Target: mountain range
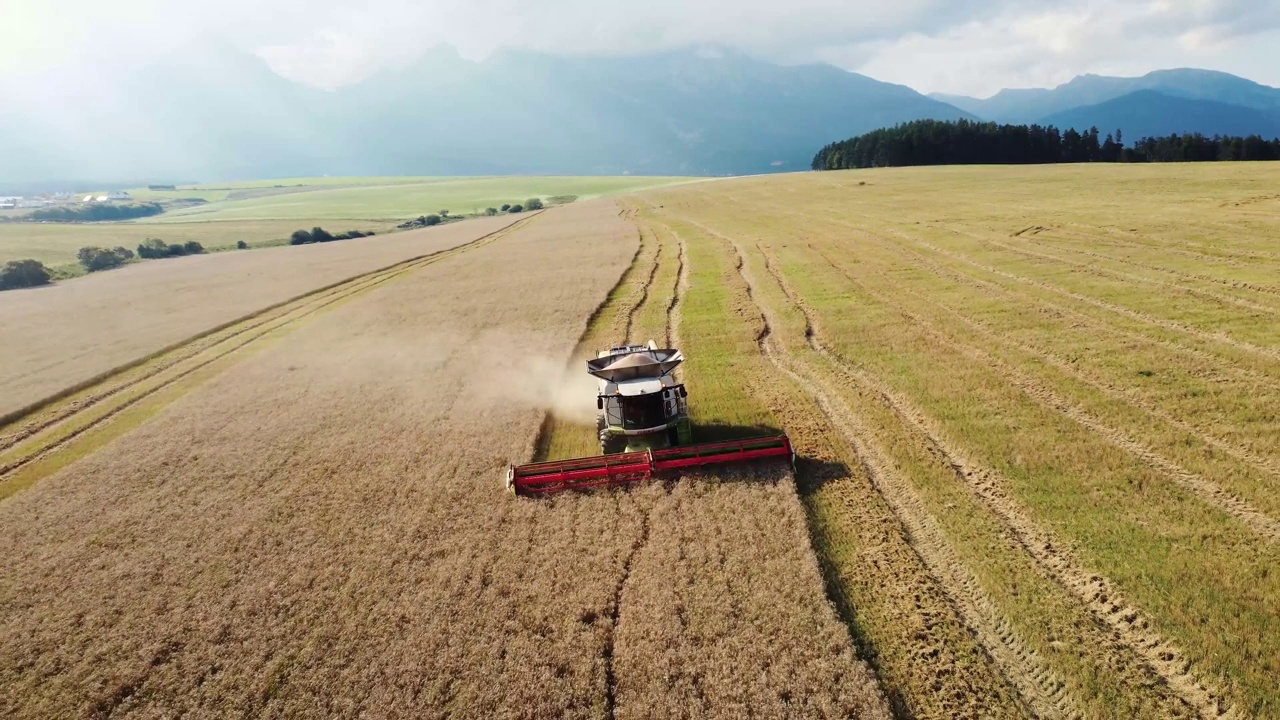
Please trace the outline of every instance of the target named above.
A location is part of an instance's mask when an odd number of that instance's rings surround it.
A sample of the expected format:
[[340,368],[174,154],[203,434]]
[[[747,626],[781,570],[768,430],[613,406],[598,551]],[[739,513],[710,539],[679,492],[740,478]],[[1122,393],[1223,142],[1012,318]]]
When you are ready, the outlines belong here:
[[1268,138],[1280,137],[1280,90],[1226,73],[1195,69],[1171,69],[1131,78],[1085,75],[1052,89],[1006,89],[987,99],[935,93],[929,96],[986,120],[1016,124],[1040,124],[1082,130],[1095,126],[1105,133],[1119,128],[1130,143],[1142,137],[1199,132],[1206,135],[1261,135]]
[[981,119],[1123,130],[1125,138],[1182,132],[1280,135],[1280,91],[1227,74],[1196,70],[1160,71],[1137,79],[1084,76],[1054,89],[1006,90],[988,99],[923,94],[828,65],[779,66],[729,50],[705,49],[617,58],[561,57],[507,49],[475,63],[446,47],[435,48],[409,66],[387,71],[329,93],[279,77],[259,57],[222,45],[194,46],[83,93],[63,93],[56,87],[0,105],[0,189],[51,180],[142,179],[179,182],[319,175],[646,174],[720,175],[803,170],[821,145],[914,119]]

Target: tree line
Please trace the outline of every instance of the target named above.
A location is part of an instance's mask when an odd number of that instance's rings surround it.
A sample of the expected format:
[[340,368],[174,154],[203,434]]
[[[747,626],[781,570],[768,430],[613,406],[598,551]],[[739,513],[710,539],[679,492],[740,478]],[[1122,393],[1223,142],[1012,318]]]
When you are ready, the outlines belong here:
[[302,229],[297,230],[290,236],[290,245],[298,245],[320,243],[359,238],[377,235],[372,231],[364,232],[357,230],[353,230],[335,235],[318,226],[310,230]]
[[127,220],[157,215],[165,211],[159,203],[140,203],[125,205],[95,204],[46,208],[33,211],[25,219],[37,221],[54,222],[91,222]]
[[1239,137],[1217,135],[1210,137],[1197,133],[1140,139],[1130,147],[1125,145],[1121,129],[1102,137],[1097,127],[1081,132],[1037,125],[1011,125],[963,120],[953,121],[919,120],[881,129],[825,146],[815,156],[812,163],[813,170],[825,170],[903,166],[983,164],[1033,164],[1107,162],[1118,163],[1230,161],[1280,161],[1280,139],[1267,140],[1259,136]]
[[[197,241],[170,244],[156,238],[148,238],[137,246],[136,252],[122,246],[111,248],[88,246],[80,248],[77,253],[77,263],[87,272],[97,272],[117,268],[138,259],[158,259],[206,253],[205,248]],[[42,263],[33,259],[6,262],[0,269],[0,291],[14,289],[36,287],[49,284],[53,278],[53,273]],[[236,248],[243,249],[248,247],[244,241],[239,241]]]

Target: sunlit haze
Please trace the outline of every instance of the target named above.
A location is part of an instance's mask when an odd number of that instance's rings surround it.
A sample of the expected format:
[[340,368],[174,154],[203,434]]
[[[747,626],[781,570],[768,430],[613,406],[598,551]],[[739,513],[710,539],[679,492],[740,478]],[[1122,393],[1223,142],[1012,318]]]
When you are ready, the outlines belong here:
[[784,63],[821,61],[920,90],[986,96],[1006,87],[1053,86],[1085,73],[1133,75],[1164,67],[1201,67],[1226,71],[1280,86],[1280,4],[1245,0],[1000,0],[984,3],[902,0],[894,3],[829,0],[731,0],[616,2],[593,0],[428,0],[376,0],[355,4],[323,0],[229,0],[217,3],[184,3],[161,0],[87,1],[8,0],[0,14],[0,69],[11,88],[57,80],[61,91],[72,91],[197,42],[224,42],[261,56],[281,75],[321,88],[335,88],[411,61],[433,45],[449,43],[465,58],[480,59],[502,46],[565,54],[632,54],[694,46],[730,47],[762,59]]

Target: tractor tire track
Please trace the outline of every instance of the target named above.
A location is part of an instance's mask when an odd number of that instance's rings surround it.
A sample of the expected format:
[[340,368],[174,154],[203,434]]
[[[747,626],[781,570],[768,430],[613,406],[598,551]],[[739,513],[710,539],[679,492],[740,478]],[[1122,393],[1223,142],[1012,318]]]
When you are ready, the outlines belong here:
[[[10,459],[0,466],[0,487],[22,469],[70,445],[88,433],[104,426],[126,411],[162,391],[266,337],[288,329],[326,308],[425,267],[492,243],[533,221],[535,215],[465,244],[410,260],[336,284],[251,316],[245,320],[249,325],[243,329],[234,324],[225,335],[206,335],[198,337],[199,348],[193,352],[184,344],[173,350],[176,355],[171,361],[163,361],[142,375],[122,383],[113,383],[110,376],[101,383],[102,390],[82,399],[74,397],[64,405],[53,405],[50,418],[6,439],[7,444],[1,450],[9,450]],[[107,411],[76,426],[77,419],[135,388],[143,388],[142,392],[111,407]],[[24,452],[11,450],[24,441],[29,441],[35,446]],[[54,435],[46,442],[40,442],[40,434]],[[143,387],[150,380],[157,381],[152,387]],[[218,339],[206,346],[204,342],[214,337]],[[57,434],[70,425],[69,431]]]
[[[1181,430],[1201,442],[1262,473],[1280,478],[1280,466],[1271,459],[1257,454],[1250,450],[1208,433],[1169,413],[1147,404],[1126,390],[1081,370],[1065,359],[1051,352],[1000,334],[993,327],[971,318],[947,304],[917,292],[908,290],[908,294],[945,313],[951,318],[979,334],[994,346],[1003,343],[1039,360],[1118,403],[1124,404]],[[828,264],[839,270],[829,257],[822,256]]]
[[[655,278],[662,254],[662,245],[656,235],[646,231],[638,222],[638,210],[633,207],[620,210],[619,216],[635,225],[639,242],[630,262],[588,318],[574,348],[566,362],[566,367],[583,354],[592,351],[586,344],[595,326],[615,302],[626,303],[618,311],[625,319],[625,339],[629,341],[636,313],[649,298],[649,289]],[[604,663],[604,715],[609,720],[616,718],[619,686],[615,659],[618,628],[623,612],[623,598],[637,558],[648,543],[653,505],[640,509],[641,519],[639,531],[623,560],[608,608],[609,626],[600,655]],[[637,272],[642,270],[642,257],[652,244],[657,244],[653,262],[638,298],[632,303],[616,296],[619,290],[629,283]],[[530,446],[529,456],[537,460],[545,459],[555,427],[553,411],[544,411],[537,436]]]
[[678,340],[680,309],[684,294],[688,291],[689,282],[685,243],[675,231],[670,231],[678,246],[678,263],[676,277],[672,292],[671,299],[666,309],[667,321],[667,347],[673,347]]
[[839,397],[826,392],[822,383],[803,362],[794,360],[781,343],[771,342],[772,330],[765,308],[755,299],[754,283],[745,267],[745,257],[736,242],[707,227],[694,223],[705,232],[727,243],[736,256],[735,265],[762,323],[756,339],[762,355],[811,396],[853,449],[878,492],[892,509],[907,532],[908,541],[916,551],[932,578],[944,591],[951,609],[963,621],[1022,699],[1031,716],[1082,717],[1065,688],[1065,683],[1048,668],[1040,655],[1029,648],[998,610],[972,574],[960,563],[939,525],[910,484],[895,471],[893,461],[868,438],[875,437],[870,427]]
[[[656,247],[652,265],[641,289],[641,294],[638,300],[628,309],[623,336],[626,342],[634,342],[632,337],[634,321],[637,314],[649,300],[650,290],[653,284],[659,267],[662,261],[663,244],[655,237],[653,241]],[[638,231],[642,239],[642,248],[644,245],[645,227],[637,225]],[[627,218],[633,222],[635,218]]]
[[610,621],[608,636],[602,654],[605,664],[605,715],[608,720],[615,720],[617,707],[617,691],[619,686],[614,659],[617,629],[621,616],[623,599],[627,583],[630,578],[636,559],[648,543],[651,527],[651,516],[654,508],[650,506],[643,510],[640,532],[625,558],[609,609]]
[[[1065,227],[1075,228],[1078,234],[1083,234],[1090,238],[1096,238],[1095,232],[1105,233],[1112,243],[1144,251],[1157,250],[1179,254],[1201,262],[1222,263],[1239,267],[1255,263],[1260,260],[1273,262],[1280,261],[1280,253],[1270,253],[1266,251],[1203,245],[1182,240],[1172,240],[1165,244],[1145,243],[1134,239],[1134,233],[1115,228],[1098,228],[1071,223],[1067,223]],[[1193,248],[1221,253],[1201,252]]]
[[918,244],[940,254],[994,275],[1061,296],[1146,324],[1153,325],[1199,339],[1206,342],[1223,344],[1244,352],[1269,359],[1280,359],[1280,351],[1238,340],[1222,333],[1208,333],[1172,320],[1161,318],[1056,286],[1052,284],[1008,272],[973,259],[962,253],[943,248],[920,238],[916,238],[900,231],[892,231],[906,241]]
[[[1280,313],[1280,308],[1262,305],[1244,299],[1219,294],[1205,290],[1185,286],[1177,283],[1157,280],[1144,276],[1098,267],[1087,263],[1071,260],[1049,253],[1039,252],[1023,248],[992,238],[986,238],[970,233],[965,233],[953,227],[944,227],[949,231],[976,239],[984,245],[1001,249],[1023,256],[1074,268],[1084,273],[1098,277],[1104,277],[1143,284],[1177,292],[1224,305],[1233,305],[1253,312],[1271,314]],[[1110,258],[1098,254],[1084,253],[1099,259],[1110,260]],[[1035,243],[1035,237],[1022,238],[1031,243]],[[1183,276],[1170,272],[1175,277],[1186,280]],[[1150,270],[1157,270],[1153,268],[1143,268]]]
[[[859,653],[874,669],[897,717],[1007,716],[1013,707],[1026,716],[1033,715],[966,620],[932,566],[926,561],[897,509],[890,505],[855,450],[855,461],[864,466],[864,472],[826,480],[838,483],[842,489],[823,494],[838,517],[838,525],[858,540],[860,560],[850,566],[819,554],[827,579],[829,597],[850,629]],[[821,406],[783,404],[774,410],[794,419],[786,424],[799,441],[826,455],[819,447],[851,446]],[[845,588],[848,572],[875,587],[877,625],[882,630],[872,639],[861,628],[860,612]],[[740,318],[763,331],[766,321],[757,304],[735,309]],[[894,684],[885,685],[885,669],[877,641],[894,647],[889,653],[900,659],[893,663]],[[681,257],[687,252],[684,240],[670,227],[666,228],[680,245]],[[767,353],[762,356],[775,370],[779,361]],[[813,395],[805,385],[796,384],[802,395]],[[827,472],[814,468],[814,481]]]
[[1133,342],[1158,345],[1168,351],[1192,357],[1201,362],[1206,369],[1204,373],[1230,373],[1243,382],[1273,386],[1280,391],[1280,379],[1245,368],[1229,364],[1224,364],[1220,356],[1192,347],[1107,325],[1099,325],[1097,318],[1065,305],[1060,305],[1049,300],[1032,295],[1025,295],[980,278],[972,277],[946,265],[937,262],[921,253],[892,240],[869,234],[867,236],[889,243],[905,261],[913,267],[919,268],[942,279],[971,287],[987,297],[1004,302],[1012,301],[1025,305],[1034,304],[1062,317],[1068,317],[1097,331],[1110,333]]
[[[1075,597],[1114,638],[1102,637],[1102,643],[1112,642],[1139,657],[1180,699],[1203,717],[1216,717],[1234,714],[1226,707],[1223,693],[1210,687],[1191,670],[1183,652],[1152,629],[1150,621],[1134,606],[1128,603],[1105,577],[1083,567],[1063,542],[1042,529],[1025,507],[1006,492],[1011,483],[998,472],[973,461],[947,439],[936,422],[902,396],[817,341],[817,350],[837,365],[839,371],[852,382],[868,388],[895,411],[951,469],[958,481],[965,486],[1002,521],[1024,551],[1035,560],[1044,575]],[[813,325],[809,311],[779,273],[769,270],[787,297],[803,314],[809,327]],[[853,275],[841,269],[826,255],[817,253],[830,265],[879,301],[889,304],[884,297],[874,293]],[[1128,668],[1122,662],[1109,665],[1122,673]],[[917,322],[921,319],[895,307],[900,312]],[[943,341],[955,345],[949,338],[937,337]],[[930,325],[935,336],[943,335]]]
[[[1034,244],[1061,250],[1101,260],[1115,262],[1148,271],[1168,275],[1183,281],[1193,279],[1235,289],[1242,289],[1267,295],[1280,296],[1280,288],[1239,281],[1234,281],[1197,273],[1185,273],[1158,266],[1141,263],[1126,257],[1114,256],[1067,246],[1063,246],[1053,242],[1055,238],[1049,237],[1023,238]],[[1228,263],[1241,267],[1247,267],[1246,263]],[[1092,241],[1099,240],[1094,236],[1085,236]],[[1204,257],[1198,257],[1199,260],[1204,261]]]
[[424,263],[437,261],[493,241],[533,221],[540,212],[461,245],[403,261],[322,287],[265,308],[179,342],[146,357],[100,376],[73,393],[56,395],[52,398],[35,403],[24,410],[13,413],[0,423],[0,427],[15,425],[31,417],[23,427],[0,437],[0,451],[6,450],[33,435],[112,396],[143,382],[176,364],[303,308],[306,304],[324,300],[335,293],[350,291],[357,283],[377,282],[388,273],[398,274],[414,269]]
[[1064,415],[1163,474],[1204,502],[1233,517],[1270,542],[1280,541],[1280,522],[1210,480],[1189,471],[1118,430],[1104,423],[1082,408],[1029,377],[1002,360],[981,349],[956,341],[920,315],[895,305],[837,266],[828,257],[827,262],[870,295],[891,307],[918,326],[931,337],[980,362],[1000,369],[1004,377],[1030,397],[1043,405]]
[[[1075,308],[1059,304],[1038,295],[1019,292],[979,277],[973,277],[949,265],[940,263],[909,245],[917,240],[904,233],[894,232],[899,238],[895,239],[871,232],[859,226],[825,217],[822,222],[850,231],[898,254],[911,266],[920,268],[940,278],[971,287],[991,298],[1006,301],[1011,299],[1023,306],[1034,305],[1102,331],[1136,342],[1157,345],[1173,353],[1193,357],[1204,365],[1197,372],[1203,376],[1230,374],[1246,382],[1265,385],[1280,392],[1280,378],[1270,374],[1224,362],[1222,356],[1197,348],[1134,331],[1099,323],[1098,318]],[[815,222],[815,218],[793,211],[782,211],[810,223]],[[1213,342],[1215,338],[1196,335],[1202,340]],[[1150,324],[1138,319],[1139,324]]]

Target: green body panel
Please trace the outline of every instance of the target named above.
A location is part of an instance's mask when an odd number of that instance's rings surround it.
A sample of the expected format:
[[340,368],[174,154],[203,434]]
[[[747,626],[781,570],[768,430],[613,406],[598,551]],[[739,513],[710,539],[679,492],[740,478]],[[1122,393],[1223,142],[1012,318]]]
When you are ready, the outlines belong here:
[[692,444],[692,435],[691,424],[687,416],[682,416],[677,420],[676,425],[678,440],[678,444],[682,446]]

